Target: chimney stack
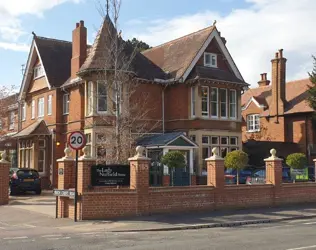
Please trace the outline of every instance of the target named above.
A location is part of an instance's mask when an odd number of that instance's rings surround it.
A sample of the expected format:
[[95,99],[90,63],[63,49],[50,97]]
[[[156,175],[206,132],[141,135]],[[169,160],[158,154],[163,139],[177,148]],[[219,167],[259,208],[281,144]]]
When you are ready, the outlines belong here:
[[272,102],[270,106],[270,115],[273,116],[283,115],[284,113],[284,106],[286,102],[286,63],[287,59],[283,57],[283,49],[281,49],[277,52],[276,53],[275,58],[271,60],[272,66]]
[[261,73],[263,74],[259,74],[261,75],[261,79],[258,83],[259,86],[262,87],[267,86],[271,83],[269,82],[271,81],[267,80],[267,73]]
[[84,21],[81,20],[79,23],[76,23],[76,28],[73,30],[72,35],[72,49],[71,70],[71,79],[73,79],[77,78],[77,73],[87,57],[87,30],[85,26],[84,25]]

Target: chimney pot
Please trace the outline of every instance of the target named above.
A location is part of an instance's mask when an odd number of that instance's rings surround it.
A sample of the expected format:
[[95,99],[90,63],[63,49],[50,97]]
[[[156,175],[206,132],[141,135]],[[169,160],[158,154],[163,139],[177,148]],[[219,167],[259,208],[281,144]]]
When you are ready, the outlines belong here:
[[76,23],[76,28],[80,27],[79,26],[79,23]]
[[283,58],[283,49],[279,49],[279,58]]
[[267,73],[261,73],[263,74],[259,74],[261,75],[261,79],[258,83],[259,86],[262,87],[267,86],[271,83],[269,82],[271,81],[267,80]]
[[279,54],[280,53],[276,52],[275,57],[277,60],[279,58]]
[[84,21],[82,19],[80,22],[80,27],[84,27]]

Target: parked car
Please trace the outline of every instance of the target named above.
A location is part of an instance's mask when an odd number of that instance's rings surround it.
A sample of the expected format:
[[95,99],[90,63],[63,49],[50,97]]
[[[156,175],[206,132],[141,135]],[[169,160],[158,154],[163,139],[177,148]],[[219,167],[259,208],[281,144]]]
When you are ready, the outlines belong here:
[[314,182],[315,182],[315,166],[309,166],[308,169],[308,180]]
[[14,195],[19,193],[28,191],[32,191],[39,195],[42,191],[41,186],[41,180],[38,172],[34,169],[21,168],[21,169],[12,168],[9,175],[10,177],[9,188],[10,186],[10,195]]
[[[237,182],[237,170],[233,169],[226,169],[225,172],[225,183],[230,184],[236,184]],[[244,169],[239,171],[239,184],[246,184],[247,177],[250,177],[252,173],[253,172],[249,169]],[[228,183],[229,182],[231,183]]]
[[[258,169],[260,170],[256,170],[251,176],[247,177],[246,183],[247,185],[258,184],[265,184],[266,182],[266,169]],[[290,168],[285,167],[283,168],[282,169],[282,179],[283,183],[292,183],[293,181],[291,177]]]

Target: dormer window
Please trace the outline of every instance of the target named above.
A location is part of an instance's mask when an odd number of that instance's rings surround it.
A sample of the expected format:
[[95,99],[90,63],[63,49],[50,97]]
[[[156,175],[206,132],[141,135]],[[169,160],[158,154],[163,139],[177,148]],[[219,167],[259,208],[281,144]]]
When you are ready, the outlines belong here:
[[204,66],[208,67],[212,67],[216,68],[217,66],[217,55],[212,53],[209,53],[205,52],[204,55]]
[[34,79],[42,77],[44,75],[44,71],[42,65],[37,65],[39,66],[34,67]]

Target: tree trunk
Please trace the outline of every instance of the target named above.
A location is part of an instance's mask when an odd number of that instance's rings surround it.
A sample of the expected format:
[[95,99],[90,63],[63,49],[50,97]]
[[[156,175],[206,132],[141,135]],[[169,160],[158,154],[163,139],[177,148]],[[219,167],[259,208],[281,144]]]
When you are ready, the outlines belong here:
[[237,183],[235,184],[239,185],[239,169],[237,169]]

